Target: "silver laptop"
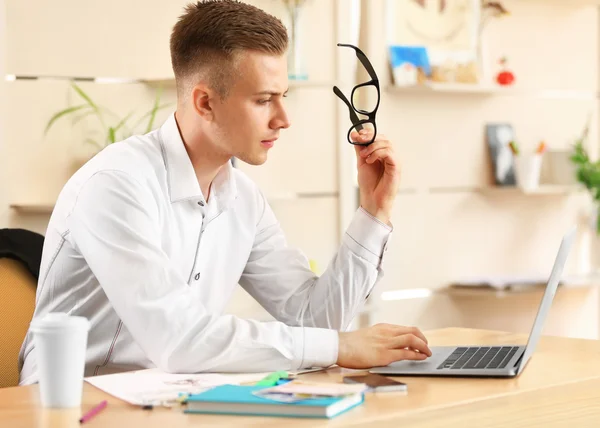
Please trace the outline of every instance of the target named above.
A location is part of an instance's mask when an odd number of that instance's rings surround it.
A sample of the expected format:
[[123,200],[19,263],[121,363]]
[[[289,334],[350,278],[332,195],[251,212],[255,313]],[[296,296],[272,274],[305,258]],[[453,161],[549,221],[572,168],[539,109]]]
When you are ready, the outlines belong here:
[[431,347],[432,356],[422,361],[404,361],[396,362],[384,367],[375,367],[369,372],[388,375],[460,376],[495,377],[512,377],[520,374],[534,351],[543,329],[543,325],[556,292],[566,260],[575,238],[576,230],[574,226],[563,238],[543,296],[526,346],[511,344],[482,346],[465,345],[446,347]]

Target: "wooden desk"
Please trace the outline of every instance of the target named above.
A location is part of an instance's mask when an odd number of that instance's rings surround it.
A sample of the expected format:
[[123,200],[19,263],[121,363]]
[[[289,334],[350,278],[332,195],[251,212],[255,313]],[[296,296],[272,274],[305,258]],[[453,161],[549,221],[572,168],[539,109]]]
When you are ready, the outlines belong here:
[[[394,426],[426,428],[431,427],[522,427],[541,426],[545,428],[562,426],[585,427],[600,426],[600,341],[551,337],[543,337],[523,373],[517,378],[501,379],[398,377],[409,385],[409,393],[367,394],[365,404],[329,421],[263,417],[188,415],[177,409],[157,408],[148,412],[112,397],[85,383],[82,408],[73,410],[47,410],[40,408],[37,385],[24,387],[0,389],[0,427],[79,427],[78,419],[82,413],[104,399],[108,399],[109,406],[86,425],[91,427],[120,426],[150,428],[154,427],[217,426],[303,427],[314,426]],[[425,332],[431,345],[525,343],[527,335],[468,329],[443,329]],[[326,372],[309,374],[307,378],[323,381],[339,382],[343,374],[354,371],[336,368]]]

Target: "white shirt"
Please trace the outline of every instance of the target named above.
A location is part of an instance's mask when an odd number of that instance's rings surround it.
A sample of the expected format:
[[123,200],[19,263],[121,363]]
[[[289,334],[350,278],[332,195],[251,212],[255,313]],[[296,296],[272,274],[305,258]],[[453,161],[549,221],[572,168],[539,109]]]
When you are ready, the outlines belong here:
[[[334,364],[338,356],[338,330],[345,330],[382,274],[381,262],[392,229],[359,208],[327,270],[318,278],[309,268],[307,258],[298,250],[288,246],[279,224],[263,195],[249,178],[229,164],[214,177],[208,202],[203,195],[172,114],[160,129],[143,136],[135,136],[104,149],[73,176],[60,193],[45,236],[34,318],[50,312],[64,312],[85,317],[91,322],[86,357],[85,376],[156,367],[169,372],[219,372],[289,370]],[[238,283],[278,321],[260,322],[222,314]],[[35,347],[29,332],[20,352],[20,385],[38,381]]]

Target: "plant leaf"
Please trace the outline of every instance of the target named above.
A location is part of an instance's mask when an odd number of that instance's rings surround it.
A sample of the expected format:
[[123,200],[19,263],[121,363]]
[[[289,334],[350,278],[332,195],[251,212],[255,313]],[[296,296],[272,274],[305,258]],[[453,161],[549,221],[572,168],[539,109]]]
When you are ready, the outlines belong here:
[[109,127],[109,144],[115,143],[116,139],[115,134],[115,130],[113,127]]
[[126,116],[114,127],[114,129],[115,133],[117,131],[122,127],[124,126],[126,122],[130,119],[133,114],[133,111]]
[[79,106],[75,106],[64,109],[58,112],[52,116],[47,125],[44,131],[44,135],[46,134],[51,127],[59,118],[84,108],[88,108],[88,105],[77,105]]
[[84,113],[83,113],[75,118],[72,123],[72,125],[76,125],[78,122],[82,120],[86,117],[96,113],[94,110],[88,110]]
[[98,111],[98,107],[91,99],[77,84],[73,82],[72,85],[73,89],[88,103],[90,107],[91,107],[96,111]]

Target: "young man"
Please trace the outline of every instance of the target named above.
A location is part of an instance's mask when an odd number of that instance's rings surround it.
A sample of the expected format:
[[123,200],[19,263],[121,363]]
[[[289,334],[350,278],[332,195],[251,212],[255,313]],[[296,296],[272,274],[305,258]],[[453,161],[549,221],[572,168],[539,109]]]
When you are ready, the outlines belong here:
[[[89,318],[90,326],[85,376],[157,366],[169,372],[234,371],[263,371],[332,365],[361,368],[383,365],[402,359],[425,359],[430,353],[426,339],[418,329],[382,324],[353,332],[344,332],[379,278],[383,251],[391,231],[390,212],[398,188],[399,174],[391,143],[381,135],[365,150],[357,151],[361,203],[329,268],[319,278],[312,273],[302,253],[287,246],[282,231],[259,188],[229,162],[232,156],[255,166],[264,163],[281,130],[291,126],[283,104],[288,85],[285,53],[287,45],[286,31],[279,20],[250,5],[227,0],[201,2],[188,6],[170,36],[172,61],[176,79],[178,102],[176,112],[156,131],[119,142],[102,151],[72,177],[61,192],[47,230],[40,273],[35,318],[50,312],[64,312]],[[263,323],[222,314],[238,282],[279,321]],[[37,382],[38,376],[32,336],[28,334],[21,351],[21,384]]]

